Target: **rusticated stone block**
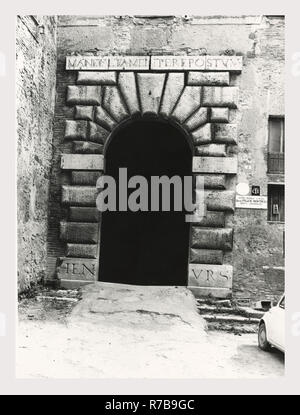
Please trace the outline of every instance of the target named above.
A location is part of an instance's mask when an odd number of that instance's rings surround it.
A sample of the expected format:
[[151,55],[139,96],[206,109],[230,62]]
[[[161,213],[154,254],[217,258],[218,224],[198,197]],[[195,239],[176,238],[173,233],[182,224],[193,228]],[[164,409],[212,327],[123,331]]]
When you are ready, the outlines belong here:
[[57,276],[59,279],[76,280],[90,281],[92,282],[96,280],[97,276],[96,274],[97,262],[95,259],[79,258],[74,258],[64,257],[58,259],[56,271],[57,271]]
[[94,85],[116,85],[117,81],[116,72],[110,71],[96,71],[91,72],[79,71],[78,74],[77,80],[77,84]]
[[226,148],[225,144],[209,144],[207,145],[203,145],[196,147],[195,152],[196,155],[203,156],[221,157],[225,157],[226,155]]
[[200,220],[196,222],[193,222],[193,225],[197,226],[208,227],[224,227],[225,225],[225,216],[223,212],[219,211],[208,211],[207,209],[205,216]]
[[193,249],[193,247],[190,251],[190,263],[207,264],[222,264],[223,262],[223,251],[221,250],[198,249]]
[[61,168],[69,170],[103,170],[103,155],[78,154],[61,154]]
[[110,131],[117,125],[116,121],[110,116],[105,109],[100,106],[97,106],[95,109],[95,121],[101,126],[106,129]]
[[189,272],[188,285],[196,287],[206,287],[223,288],[232,289],[232,279],[233,269],[231,265],[223,265],[193,264],[189,264]]
[[170,73],[167,75],[167,79],[164,92],[160,110],[160,114],[169,117],[182,92],[184,87],[184,73]]
[[193,172],[198,173],[214,173],[233,174],[237,174],[237,157],[210,157],[194,156],[193,159]]
[[194,72],[192,71],[188,73],[188,77],[187,84],[190,85],[196,86],[209,85],[218,86],[229,85],[230,79],[230,77],[229,72]]
[[81,243],[89,243],[94,244],[98,242],[99,234],[99,224],[95,223],[79,223],[60,221],[60,236],[61,240],[68,242]]
[[213,122],[222,122],[226,123],[229,122],[229,108],[223,107],[212,107],[211,110],[210,121]]
[[67,86],[67,103],[71,105],[101,105],[101,86],[87,86],[83,85],[73,86]]
[[139,113],[140,111],[137,90],[136,85],[135,74],[132,72],[123,72],[119,73],[118,85],[126,103],[129,110],[131,114]]
[[186,86],[183,91],[178,102],[175,107],[172,113],[172,117],[181,123],[184,123],[191,114],[200,106],[201,102],[201,87]]
[[210,143],[212,140],[212,128],[210,123],[207,123],[205,124],[194,131],[192,133],[193,140],[195,145]]
[[88,284],[92,284],[95,282],[93,281],[75,280],[70,280],[62,278],[61,277],[59,281],[60,285],[59,284],[60,288],[72,290],[77,289]]
[[117,87],[115,86],[108,86],[103,88],[104,90],[103,95],[103,102],[102,104],[105,109],[115,120],[119,122],[123,120],[124,119],[129,117],[129,115],[126,109],[119,91]]
[[96,207],[78,207],[70,206],[69,211],[69,218],[70,222],[99,222],[100,218],[100,213]]
[[88,138],[90,141],[103,144],[106,140],[109,134],[109,131],[97,124],[93,122],[89,122],[88,125]]
[[86,185],[95,186],[98,179],[101,176],[102,172],[98,171],[72,171],[71,174],[71,183],[74,185]]
[[237,108],[238,100],[238,87],[209,87],[203,86],[203,100],[202,105],[205,106],[220,107],[224,107]]
[[191,131],[192,131],[204,124],[207,123],[208,119],[208,108],[204,107],[200,107],[196,112],[189,117],[185,123],[186,128]]
[[208,174],[206,175],[199,175],[203,177],[204,177],[204,188],[207,189],[225,189],[226,187],[226,177],[225,175],[213,174]]
[[97,194],[97,190],[96,187],[90,186],[75,186],[63,185],[62,188],[62,198],[61,196],[62,203],[75,206],[95,206]]
[[237,125],[233,124],[219,124],[217,123],[212,125],[214,125],[214,141],[220,143],[233,144],[237,144]]
[[198,227],[192,226],[192,238],[191,247],[195,248],[214,249],[227,251],[228,250],[232,250],[233,238],[233,230],[230,228],[219,228],[209,229]]
[[89,154],[102,154],[103,152],[103,145],[101,145],[97,143],[82,141],[74,141],[73,144],[73,149],[74,153]]
[[141,105],[142,112],[143,114],[148,113],[158,114],[158,112],[162,96],[162,93],[166,74],[157,74],[151,73],[153,74],[137,73],[137,80],[139,89]]
[[225,211],[229,211],[234,212],[235,206],[235,193],[236,192],[227,190],[225,191],[215,191],[211,190],[213,191],[205,191],[205,202],[208,210]]
[[224,288],[206,287],[197,287],[188,285],[188,287],[192,292],[194,294],[195,298],[201,298],[205,297],[221,299],[231,298],[232,296],[232,289],[228,288]]
[[75,106],[75,110],[74,117],[75,119],[88,120],[92,121],[93,119],[93,115],[94,107],[92,106]]
[[79,120],[81,121],[66,120],[65,127],[65,139],[85,140],[87,137],[87,121]]
[[78,244],[68,243],[67,245],[67,249],[66,254],[68,257],[85,258],[96,258],[97,256],[97,245],[89,244]]

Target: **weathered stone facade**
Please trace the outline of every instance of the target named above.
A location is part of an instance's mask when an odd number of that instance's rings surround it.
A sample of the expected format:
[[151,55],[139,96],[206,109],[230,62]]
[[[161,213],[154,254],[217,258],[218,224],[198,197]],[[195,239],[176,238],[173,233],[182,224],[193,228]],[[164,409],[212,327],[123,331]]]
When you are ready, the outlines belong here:
[[[278,295],[283,289],[283,224],[267,223],[267,210],[235,208],[236,183],[260,186],[261,194],[266,196],[268,183],[285,181],[282,175],[270,176],[267,172],[268,116],[284,116],[284,20],[279,17],[254,16],[242,17],[131,17],[127,16],[87,17],[59,17],[57,53],[57,94],[54,123],[53,153],[49,202],[50,213],[49,218],[47,278],[60,278],[65,287],[98,279],[100,240],[99,227],[100,216],[95,207],[96,190],[95,183],[105,165],[105,150],[107,141],[114,130],[131,118],[150,114],[168,120],[182,130],[190,140],[193,150],[193,174],[205,176],[207,215],[201,222],[193,223],[191,231],[188,284],[197,295],[210,294],[223,297],[231,294],[232,286],[234,296],[259,299]],[[140,56],[137,67],[125,71],[119,68],[116,56]],[[80,64],[80,55],[91,57],[89,62],[103,56],[102,67],[92,70]],[[216,281],[205,283],[204,274]],[[222,66],[222,56],[228,66]],[[198,57],[197,66],[193,57]],[[277,267],[276,273],[271,269]]]
[[18,198],[18,286],[20,291],[26,290],[46,276],[47,236],[49,174],[52,161],[52,136],[55,94],[56,64],[56,17],[45,17],[19,16],[17,20],[16,33],[16,77],[18,160],[18,174],[17,178]]
[[[60,258],[57,270],[60,283],[66,287],[80,285],[98,278],[97,270],[100,259],[96,254],[94,260],[90,259],[90,244],[96,244],[95,252],[101,252],[99,217],[95,205],[97,193],[94,181],[104,167],[102,152],[111,133],[124,121],[147,115],[163,118],[178,125],[191,139],[194,154],[202,154],[193,158],[193,173],[204,176],[204,184],[206,188],[206,203],[208,211],[204,219],[193,223],[191,245],[194,255],[189,267],[190,276],[185,281],[198,296],[217,292],[219,297],[231,295],[232,279],[232,265],[223,266],[222,259],[215,264],[212,259],[219,252],[232,251],[233,229],[225,227],[225,216],[233,213],[235,193],[226,186],[226,177],[237,174],[237,161],[235,156],[227,157],[226,144],[237,145],[237,129],[235,124],[228,124],[228,118],[217,117],[217,122],[211,122],[211,113],[229,114],[229,108],[238,108],[238,88],[230,85],[230,74],[242,71],[242,57],[213,57],[204,56],[189,60],[189,65],[196,61],[202,66],[207,62],[213,63],[219,60],[216,72],[192,71],[182,72],[166,71],[158,73],[150,72],[114,71],[76,71],[77,78],[76,85],[67,85],[66,103],[74,108],[75,120],[67,120],[64,139],[73,143],[71,154],[61,154],[61,168],[71,181],[69,185],[62,185],[61,202],[69,208],[69,216],[60,222],[60,239],[67,243],[67,257]],[[79,170],[89,186],[80,186],[72,181],[72,174]],[[96,59],[84,58],[74,56],[72,70]],[[89,224],[85,209],[94,207],[92,222]],[[218,181],[214,186],[215,173],[225,183],[221,189]],[[93,182],[89,182],[90,171],[94,171]],[[206,260],[206,249],[210,250],[209,260]],[[206,277],[207,273],[211,273],[211,281]],[[225,284],[220,276],[222,272]]]

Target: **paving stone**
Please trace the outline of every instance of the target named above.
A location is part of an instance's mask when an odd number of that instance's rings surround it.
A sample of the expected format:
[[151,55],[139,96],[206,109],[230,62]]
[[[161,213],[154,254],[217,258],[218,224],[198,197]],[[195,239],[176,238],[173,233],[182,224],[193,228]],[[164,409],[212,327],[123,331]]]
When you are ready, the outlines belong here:
[[182,92],[184,87],[184,73],[170,73],[167,75],[167,79],[163,96],[160,110],[160,114],[167,117],[170,115]]
[[142,114],[149,113],[158,114],[158,112],[162,96],[165,78],[166,74],[151,74],[137,73],[137,79],[140,97],[141,104]]
[[79,71],[78,74],[77,80],[77,84],[94,85],[116,85],[117,81],[117,79],[116,72],[110,71],[91,71],[87,72],[83,71]]
[[75,85],[77,86],[72,85],[67,87],[67,103],[71,105],[101,105],[101,86],[95,86]]
[[120,72],[119,74],[118,85],[126,103],[129,110],[132,115],[136,113],[141,113],[138,98],[136,83],[135,74],[132,72]]
[[239,87],[217,87],[210,86],[212,87],[203,86],[203,99],[202,106],[222,107],[237,108],[238,100],[238,93]]
[[178,102],[177,103],[172,113],[172,117],[176,119],[180,123],[184,123],[191,114],[197,110],[201,103],[201,87],[186,86],[183,91]]
[[230,77],[229,72],[203,72],[199,71],[195,72],[192,71],[188,73],[187,85],[191,85],[196,86],[209,85],[218,86],[229,85],[230,79]]

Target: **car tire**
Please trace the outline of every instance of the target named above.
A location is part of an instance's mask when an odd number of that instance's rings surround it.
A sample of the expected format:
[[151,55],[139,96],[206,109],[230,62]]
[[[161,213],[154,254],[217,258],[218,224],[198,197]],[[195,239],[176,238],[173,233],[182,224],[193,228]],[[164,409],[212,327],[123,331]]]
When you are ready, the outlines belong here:
[[261,322],[259,326],[258,335],[258,342],[259,348],[263,350],[264,351],[269,351],[271,350],[271,346],[267,339],[267,333],[266,326],[264,322]]

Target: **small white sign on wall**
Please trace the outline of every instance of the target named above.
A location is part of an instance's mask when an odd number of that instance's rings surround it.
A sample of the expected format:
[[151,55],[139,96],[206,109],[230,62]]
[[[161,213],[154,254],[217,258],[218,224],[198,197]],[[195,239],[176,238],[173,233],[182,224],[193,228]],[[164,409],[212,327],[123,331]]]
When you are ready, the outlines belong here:
[[267,209],[268,205],[267,200],[267,196],[246,196],[236,195],[236,208],[257,209]]

